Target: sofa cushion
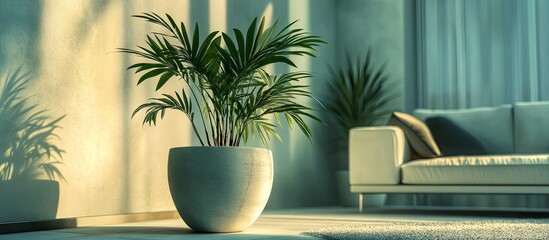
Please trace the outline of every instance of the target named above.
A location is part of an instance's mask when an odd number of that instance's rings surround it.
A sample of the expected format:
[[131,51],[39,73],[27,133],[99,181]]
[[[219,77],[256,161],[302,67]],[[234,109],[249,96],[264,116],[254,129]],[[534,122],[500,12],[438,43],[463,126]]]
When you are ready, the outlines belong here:
[[487,155],[488,152],[485,146],[475,137],[449,119],[444,117],[432,117],[425,121],[441,151],[442,155],[446,156],[469,155]]
[[464,184],[473,185],[549,185],[549,155],[497,155],[493,156],[465,156],[443,157],[432,159],[410,161],[401,165],[402,183],[407,184],[435,184],[460,185]]
[[549,153],[549,101],[543,102],[527,102],[515,103],[514,107],[515,131],[515,148],[517,153],[539,154],[540,153]]
[[514,153],[513,126],[513,117],[511,104],[498,107],[488,107],[453,110],[436,110],[418,109],[414,111],[414,115],[419,119],[424,121],[428,118],[438,116],[446,117],[468,132],[482,143],[486,148],[489,154],[507,154]]
[[434,139],[433,138],[429,129],[423,122],[412,116],[408,114],[394,111],[388,123],[390,125],[396,126],[402,129],[406,138],[407,139],[413,153],[411,159],[422,158],[429,158],[441,156],[440,151]]

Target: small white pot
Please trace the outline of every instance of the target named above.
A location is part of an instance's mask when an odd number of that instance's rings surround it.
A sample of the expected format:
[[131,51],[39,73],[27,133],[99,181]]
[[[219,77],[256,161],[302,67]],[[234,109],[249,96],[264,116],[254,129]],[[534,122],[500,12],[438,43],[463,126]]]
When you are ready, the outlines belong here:
[[267,149],[240,147],[181,147],[171,149],[169,154],[168,169],[168,178],[171,195],[180,216],[189,227],[198,232],[236,232],[244,230],[254,223],[263,210],[268,200],[271,191],[273,180],[273,164],[271,151]]
[[56,218],[58,208],[60,188],[58,181],[31,179],[19,179],[21,180],[0,181],[0,223],[13,222],[18,222],[44,220],[52,220]]

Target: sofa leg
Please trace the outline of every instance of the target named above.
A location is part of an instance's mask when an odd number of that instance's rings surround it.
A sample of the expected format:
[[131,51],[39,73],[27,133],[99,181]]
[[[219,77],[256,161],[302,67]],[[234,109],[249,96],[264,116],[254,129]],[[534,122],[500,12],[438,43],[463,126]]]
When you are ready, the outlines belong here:
[[359,193],[359,213],[362,213],[363,211],[363,193]]

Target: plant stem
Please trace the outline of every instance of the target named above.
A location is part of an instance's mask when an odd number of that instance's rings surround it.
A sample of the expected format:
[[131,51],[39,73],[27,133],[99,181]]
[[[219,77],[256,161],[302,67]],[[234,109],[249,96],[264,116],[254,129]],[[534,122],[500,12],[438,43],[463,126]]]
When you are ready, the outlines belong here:
[[[211,146],[211,144],[209,140],[209,136],[206,125],[204,117],[201,112],[201,109],[200,111],[201,114],[200,114],[202,121],[204,129],[206,140],[209,146]],[[197,104],[200,110],[201,108],[201,104],[196,95],[196,94],[188,80],[185,80],[185,81],[189,87],[190,90],[193,97],[197,103]],[[197,130],[196,133],[201,143],[203,147],[204,145],[204,144],[202,140],[200,139],[200,135]],[[191,81],[196,88],[199,89],[200,89],[196,84],[194,81]],[[204,98],[204,97],[201,92],[201,96],[203,100]],[[196,129],[196,127],[194,125],[194,123],[192,123],[194,128]]]
[[186,113],[187,117],[190,119],[192,127],[194,132],[198,138],[200,142],[201,145],[204,146],[204,143],[194,122],[193,118]]
[[[224,137],[223,141],[224,145],[229,145],[227,140],[228,134],[229,124],[228,115],[230,114],[224,114],[223,118],[224,126],[224,134],[223,138]],[[230,106],[226,106],[227,108]]]
[[222,125],[220,122],[220,119],[218,111],[216,111],[215,120],[216,118],[216,126],[217,138],[215,140],[217,146],[219,146],[221,145],[220,140],[221,142],[221,138],[222,132],[221,134],[221,129],[220,129]]

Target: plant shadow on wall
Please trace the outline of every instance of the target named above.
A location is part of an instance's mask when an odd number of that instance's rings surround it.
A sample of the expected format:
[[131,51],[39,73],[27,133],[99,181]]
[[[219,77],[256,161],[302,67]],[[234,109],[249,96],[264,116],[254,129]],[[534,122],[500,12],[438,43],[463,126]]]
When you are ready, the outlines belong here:
[[145,110],[144,123],[155,124],[158,117],[163,118],[167,109],[181,111],[190,121],[193,130],[203,147],[171,148],[168,163],[168,177],[171,194],[177,209],[183,219],[193,230],[203,232],[232,232],[241,231],[251,225],[261,213],[269,197],[273,180],[272,157],[269,149],[237,147],[257,134],[266,146],[272,136],[281,140],[275,128],[285,121],[291,127],[294,123],[311,141],[311,131],[307,124],[307,118],[320,121],[301,100],[313,99],[308,87],[299,81],[311,77],[310,73],[297,71],[274,75],[267,72],[265,66],[273,64],[284,64],[296,67],[290,56],[315,56],[316,46],[324,43],[319,37],[310,35],[301,29],[293,29],[294,22],[279,28],[279,20],[271,26],[265,26],[265,20],[254,19],[245,32],[235,28],[231,37],[228,33],[211,32],[201,42],[197,23],[192,34],[188,33],[184,23],[176,23],[169,14],[164,18],[154,13],[134,16],[162,27],[166,32],[148,34],[147,45],[136,50],[124,49],[120,51],[145,58],[146,62],[137,63],[129,67],[137,73],[143,73],[137,82],[141,83],[149,79],[158,78],[156,90],[160,89],[171,79],[176,78],[184,84],[180,91],[163,95],[137,107],[133,115]]
[[39,105],[30,103],[30,97],[25,96],[25,92],[31,79],[28,73],[21,73],[21,68],[12,73],[8,73],[0,84],[0,132],[2,136],[0,140],[0,213],[0,222],[25,221],[43,219],[54,219],[57,213],[59,194],[59,185],[56,179],[66,181],[57,166],[61,163],[63,151],[57,144],[59,139],[55,132],[59,127],[59,122],[65,117],[53,118],[47,115],[47,111],[40,109]]
[[365,57],[357,57],[355,61],[347,54],[346,61],[340,66],[332,71],[327,87],[327,95],[323,97],[326,108],[329,115],[326,121],[330,126],[334,126],[336,136],[334,141],[336,150],[333,157],[335,161],[336,171],[336,185],[338,193],[339,203],[344,206],[354,206],[358,204],[358,195],[349,193],[348,156],[348,146],[349,130],[356,127],[367,126],[382,125],[386,124],[390,113],[395,110],[395,101],[399,95],[394,91],[396,82],[392,82],[386,70],[386,62],[376,66],[372,56],[372,51],[370,48]]

